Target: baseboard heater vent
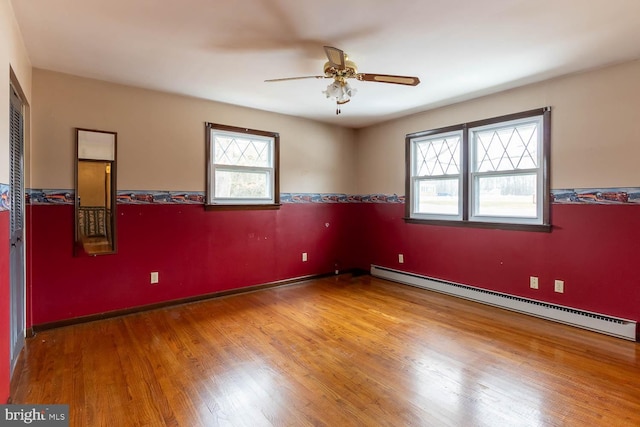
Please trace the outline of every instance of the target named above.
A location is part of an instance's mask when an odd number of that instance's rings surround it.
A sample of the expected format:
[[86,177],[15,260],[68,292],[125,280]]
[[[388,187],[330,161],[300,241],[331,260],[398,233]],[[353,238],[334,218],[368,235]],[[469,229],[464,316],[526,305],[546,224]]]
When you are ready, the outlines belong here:
[[633,341],[637,341],[637,322],[633,321],[548,303],[507,294],[441,280],[378,266],[372,264],[370,272],[372,276],[447,294],[490,305],[543,318],[613,336]]

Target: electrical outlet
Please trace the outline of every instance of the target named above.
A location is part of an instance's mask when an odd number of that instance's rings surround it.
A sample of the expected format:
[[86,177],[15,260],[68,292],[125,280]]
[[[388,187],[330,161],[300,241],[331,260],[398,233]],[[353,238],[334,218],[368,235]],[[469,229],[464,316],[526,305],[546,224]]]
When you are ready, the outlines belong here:
[[404,263],[404,258],[403,254],[398,254],[398,261],[400,264]]
[[151,272],[150,275],[150,282],[151,284],[155,284],[159,283],[159,273],[157,272]]
[[538,281],[538,277],[532,276],[530,276],[530,288],[534,289],[538,289],[539,287]]
[[562,280],[555,280],[554,288],[556,293],[564,293],[564,281]]
[[303,262],[307,262],[308,258],[308,254],[305,252],[303,252],[302,255],[302,260]]

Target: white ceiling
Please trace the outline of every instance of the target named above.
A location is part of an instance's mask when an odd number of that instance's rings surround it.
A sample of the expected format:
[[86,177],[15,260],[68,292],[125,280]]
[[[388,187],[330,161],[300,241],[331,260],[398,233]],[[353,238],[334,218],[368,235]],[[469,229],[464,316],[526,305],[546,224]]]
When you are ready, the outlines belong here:
[[[640,57],[640,0],[253,0],[11,0],[34,67],[288,114],[355,128],[556,76]],[[423,81],[418,87],[358,81],[350,82],[358,91],[351,102],[342,107],[342,114],[336,117],[334,104],[321,93],[330,81],[311,79],[265,84],[264,79],[321,74],[325,60],[323,44],[342,48],[363,72],[417,76]]]

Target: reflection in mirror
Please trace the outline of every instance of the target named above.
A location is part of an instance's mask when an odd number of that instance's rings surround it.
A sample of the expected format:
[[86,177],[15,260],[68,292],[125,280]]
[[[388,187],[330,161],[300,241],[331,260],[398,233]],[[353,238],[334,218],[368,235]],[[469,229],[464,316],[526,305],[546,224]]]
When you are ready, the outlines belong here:
[[76,235],[75,241],[76,255],[80,248],[90,255],[113,253],[116,251],[116,226],[115,222],[116,180],[115,172],[116,160],[116,133],[111,132],[76,129],[77,154],[76,165],[76,207],[75,211]]

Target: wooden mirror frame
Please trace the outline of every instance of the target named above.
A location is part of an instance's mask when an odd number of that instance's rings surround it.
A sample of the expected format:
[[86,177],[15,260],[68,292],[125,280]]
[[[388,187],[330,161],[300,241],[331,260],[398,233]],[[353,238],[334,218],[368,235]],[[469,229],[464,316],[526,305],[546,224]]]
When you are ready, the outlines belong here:
[[[75,220],[74,255],[79,256],[83,253],[92,256],[108,254],[113,254],[117,252],[116,202],[117,198],[116,180],[117,152],[117,133],[113,132],[79,128],[75,128],[76,145],[75,170]],[[82,184],[80,174],[80,166],[86,162],[95,162],[105,164],[105,201],[104,206],[95,206],[88,210],[83,210],[80,197]],[[91,226],[94,234],[89,236],[84,231]],[[92,216],[92,226],[87,224],[88,215]]]

